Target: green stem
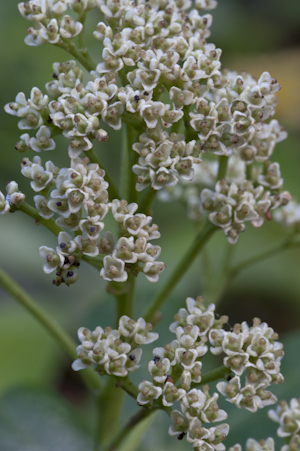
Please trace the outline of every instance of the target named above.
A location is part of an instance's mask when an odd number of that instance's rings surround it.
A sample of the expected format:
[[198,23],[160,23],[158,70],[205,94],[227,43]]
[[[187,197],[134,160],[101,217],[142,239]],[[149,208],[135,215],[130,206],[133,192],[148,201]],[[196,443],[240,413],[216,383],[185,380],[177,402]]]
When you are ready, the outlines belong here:
[[140,206],[140,211],[148,215],[149,209],[156,195],[157,191],[150,187],[151,188],[148,188],[146,195],[143,200]]
[[139,393],[139,390],[137,386],[130,380],[128,376],[124,378],[122,377],[116,377],[116,387],[121,388],[128,394],[136,400]]
[[194,139],[198,139],[198,135],[196,131],[192,128],[190,124],[190,120],[189,111],[190,111],[189,106],[184,106],[183,109],[184,115],[183,119],[186,130],[185,137],[186,135],[186,142],[188,142]]
[[211,283],[206,285],[204,293],[204,298],[209,299],[211,303],[217,305],[225,292],[230,280],[229,277],[229,268],[235,247],[227,242],[227,249],[224,254],[223,258],[223,262],[221,266],[220,275],[219,279],[216,283],[216,276],[211,278]]
[[108,451],[114,451],[118,449],[118,447],[135,427],[137,425],[145,419],[156,412],[156,410],[152,410],[145,408],[141,408],[138,412],[131,417],[128,422],[124,427],[119,433],[110,445],[108,449]]
[[145,129],[146,125],[143,118],[137,113],[133,113],[125,110],[121,117],[122,118],[122,122],[124,123],[128,126],[135,129],[140,135]]
[[226,177],[227,167],[228,161],[228,157],[226,156],[220,156],[219,159],[219,168],[217,178],[218,181]]
[[131,273],[128,274],[128,279],[126,283],[126,287],[127,289],[119,295],[116,295],[117,300],[118,304],[118,315],[117,322],[121,316],[126,315],[130,317],[131,318],[133,318],[134,314],[134,295],[135,281],[136,277]]
[[92,163],[96,163],[100,166],[99,167],[105,170],[105,179],[108,183],[109,185],[108,189],[109,195],[111,200],[115,199],[119,199],[119,195],[117,191],[111,178],[108,173],[105,169],[98,156],[92,147],[90,150],[85,152],[86,156],[88,156],[88,157]]
[[83,26],[82,32],[78,35],[79,50],[85,57],[88,55],[87,50],[85,45],[84,32],[84,25],[86,17],[87,12],[85,11],[84,11],[78,16],[78,20]]
[[300,246],[300,243],[295,243],[289,239],[277,247],[255,256],[241,263],[236,265],[230,269],[227,268],[224,276],[218,283],[218,289],[214,296],[210,298],[214,304],[218,304],[230,283],[238,274],[249,267],[258,262],[268,258],[290,248]]
[[200,251],[212,235],[218,228],[209,222],[208,222],[201,233],[198,235],[191,246],[179,262],[177,266],[169,279],[161,291],[157,296],[152,302],[147,310],[143,316],[147,322],[151,322],[155,314],[160,308],[173,289],[179,281],[187,271]]
[[98,257],[91,257],[84,255],[81,258],[88,263],[97,269],[101,270],[103,267],[103,259]]
[[[16,209],[25,213],[31,217],[35,219],[35,224],[37,225],[41,224],[49,230],[55,235],[59,236],[57,235],[64,230],[58,226],[57,226],[53,218],[46,220],[40,216],[38,210],[33,207],[25,202]],[[93,258],[83,255],[81,258],[91,265],[100,270],[103,266],[102,261],[100,261],[95,258]]]
[[63,231],[63,229],[58,226],[53,218],[51,218],[47,220],[41,217],[39,214],[38,210],[33,207],[25,202],[24,203],[17,207],[17,209],[25,213],[35,219],[35,224],[37,225],[41,224],[42,225],[52,232],[54,235],[58,236],[59,233]]
[[[35,318],[50,334],[58,343],[63,351],[68,355],[71,360],[77,359],[76,344],[72,339],[55,320],[45,311],[23,290],[19,284],[15,281],[0,267],[0,285],[28,311],[32,314]],[[96,373],[90,368],[80,373],[86,384],[91,389],[99,389],[100,385],[100,380]]]
[[[137,152],[133,151],[133,148],[132,150],[130,160],[130,185],[129,200],[130,202],[134,202],[139,204],[138,200],[139,200],[140,193],[137,192],[136,187],[136,175],[133,173],[132,168],[134,165],[138,163],[139,156]],[[134,130],[134,134],[133,139],[131,143],[131,149],[134,143],[139,141],[139,136],[141,133],[140,131]]]
[[134,131],[133,126],[127,125],[125,131],[126,129],[126,140],[124,137],[123,142],[122,158],[121,169],[121,175],[122,197],[130,202],[131,200],[129,199],[131,187],[131,180],[133,176],[131,161],[132,147],[134,140]]
[[120,416],[123,404],[124,396],[124,391],[117,388],[114,378],[110,377],[107,384],[105,388],[105,395],[99,399],[99,424],[96,424],[96,449],[101,443],[103,447],[107,446],[108,444],[114,436],[117,429],[118,429]]
[[56,45],[61,48],[62,48],[76,58],[82,65],[89,72],[96,69],[96,64],[92,61],[90,57],[84,56],[77,48],[74,43],[70,42],[66,41],[68,40],[61,39],[61,40],[58,44],[54,44]]
[[262,260],[266,259],[291,247],[296,246],[300,246],[300,243],[295,243],[288,239],[275,248],[271,249],[242,262],[232,267],[229,271],[229,275],[231,279],[235,277],[242,271],[248,267]]
[[181,126],[183,122],[182,119],[178,121],[173,124],[171,130],[172,133],[176,133],[178,134],[180,132]]
[[207,384],[211,382],[215,381],[219,379],[225,378],[232,372],[231,369],[224,366],[221,366],[203,375],[200,384],[196,384],[198,385],[202,385]]
[[252,179],[252,172],[253,164],[247,164],[246,167],[246,179],[251,181]]

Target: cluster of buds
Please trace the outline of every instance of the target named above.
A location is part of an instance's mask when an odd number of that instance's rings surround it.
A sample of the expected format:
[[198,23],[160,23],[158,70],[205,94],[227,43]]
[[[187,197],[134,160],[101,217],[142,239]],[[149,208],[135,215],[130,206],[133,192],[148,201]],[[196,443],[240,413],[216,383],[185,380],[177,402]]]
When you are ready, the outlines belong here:
[[279,428],[277,430],[277,435],[285,439],[285,445],[281,449],[281,451],[300,451],[300,399],[292,398],[289,405],[285,401],[281,401],[275,410],[269,410],[269,417],[274,421],[279,424]]
[[24,3],[23,2],[18,4],[19,11],[24,18],[33,23],[33,27],[29,27],[27,30],[28,35],[25,38],[25,44],[32,46],[37,46],[48,43],[52,44],[61,45],[64,39],[71,39],[82,32],[83,26],[81,22],[75,20],[69,15],[64,15],[68,7],[80,16],[84,14],[95,6],[96,0],[31,0]]
[[[203,428],[202,423],[220,422],[227,418],[227,413],[219,408],[217,401],[219,397],[217,392],[211,396],[207,385],[197,388],[202,380],[202,359],[209,349],[206,344],[210,343],[210,352],[215,355],[226,353],[222,363],[230,370],[230,381],[217,383],[217,389],[229,402],[255,413],[259,409],[277,402],[277,398],[265,388],[271,384],[283,382],[283,377],[280,373],[280,362],[283,356],[282,344],[277,341],[278,335],[265,323],[261,323],[259,319],[254,319],[253,327],[249,327],[246,323],[236,324],[231,331],[226,331],[223,326],[228,325],[228,316],[219,317],[214,313],[215,305],[204,306],[202,296],[196,299],[186,298],[187,309],[183,308],[175,315],[175,321],[170,326],[170,331],[176,334],[176,339],[164,347],[158,347],[153,350],[153,359],[149,363],[148,368],[153,380],[141,382],[139,386],[138,404],[154,406],[159,404],[171,408],[176,401],[180,401],[181,411],[172,410],[171,416],[172,424],[169,430],[170,435],[186,436],[188,442],[192,443],[195,450],[205,449],[221,451],[226,448],[221,442],[225,440],[230,428],[226,423],[210,429]],[[241,388],[241,377],[244,373],[246,381],[245,386]]]
[[6,186],[6,193],[7,191],[6,197],[0,190],[0,215],[6,214],[8,212],[12,212],[16,209],[14,208],[19,206],[24,202],[25,198],[25,194],[19,191],[18,184],[14,181],[10,181]]
[[102,375],[106,374],[121,377],[126,377],[129,372],[134,372],[140,367],[139,363],[142,355],[142,349],[137,346],[151,343],[158,338],[158,333],[151,332],[152,326],[150,323],[146,323],[144,319],[140,317],[136,322],[125,315],[119,319],[119,326],[117,330],[113,330],[110,326],[103,329],[99,326],[93,331],[83,327],[78,330],[78,335],[81,345],[77,347],[77,353],[79,358],[73,362],[72,367],[74,372],[91,366],[98,374]]
[[[249,438],[246,443],[246,448],[245,446],[246,451],[275,451],[275,446],[274,439],[269,437],[265,440],[261,440],[257,441],[255,439]],[[242,451],[242,448],[240,444],[237,444],[232,447],[230,447],[228,451]]]

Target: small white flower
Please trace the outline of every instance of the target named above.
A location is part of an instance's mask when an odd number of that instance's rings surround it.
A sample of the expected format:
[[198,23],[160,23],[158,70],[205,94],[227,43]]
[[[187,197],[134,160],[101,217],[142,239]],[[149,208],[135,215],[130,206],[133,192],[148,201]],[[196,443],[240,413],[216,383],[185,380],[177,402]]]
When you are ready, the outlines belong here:
[[140,366],[139,363],[141,359],[142,353],[142,349],[138,348],[137,348],[133,350],[128,354],[128,358],[126,364],[126,368],[128,371],[129,372],[133,372],[137,370]]
[[162,389],[163,388],[154,386],[152,382],[144,381],[140,383],[138,387],[140,391],[138,395],[137,400],[138,404],[143,405],[144,405],[148,403],[153,400],[158,399],[162,394]]
[[76,243],[72,240],[71,236],[66,232],[60,232],[58,236],[58,246],[56,249],[57,253],[61,253],[61,254],[66,256],[74,253],[77,247]]
[[96,242],[95,241],[88,238],[81,236],[83,235],[79,235],[74,238],[74,241],[83,254],[84,254],[91,257],[97,257],[99,254],[99,249]]
[[46,261],[43,266],[43,269],[46,274],[48,274],[52,272],[58,267],[62,267],[64,263],[64,256],[60,253],[55,252],[54,249],[45,246],[41,246],[39,249],[40,256]]
[[148,344],[158,339],[158,333],[154,332],[151,332],[152,328],[152,326],[150,323],[146,323],[144,319],[143,318],[139,318],[137,322],[138,326],[138,328],[137,332],[134,337],[134,341],[138,344]]
[[54,140],[52,139],[51,138],[51,131],[48,127],[43,125],[44,126],[41,126],[36,135],[36,138],[30,138],[29,143],[29,145],[33,151],[39,152],[43,150],[46,151],[55,149],[56,145]]
[[59,31],[61,36],[66,39],[70,39],[78,35],[82,31],[83,27],[83,26],[80,22],[76,21],[71,17],[67,15],[64,15],[62,19],[60,24],[60,28]]
[[164,383],[166,379],[166,375],[167,375],[170,369],[170,363],[169,359],[165,358],[162,360],[160,360],[155,363],[152,359],[148,365],[148,369],[154,380],[159,383]]
[[124,282],[128,279],[128,274],[125,270],[125,264],[123,260],[117,259],[110,256],[105,256],[103,261],[104,265],[100,272],[100,276],[105,280],[112,280],[118,282]]
[[119,327],[118,329],[121,335],[127,338],[128,337],[134,337],[134,336],[137,332],[139,328],[139,323],[130,318],[126,315],[123,315],[119,320]]
[[170,427],[168,432],[170,436],[179,435],[187,431],[189,427],[189,420],[180,412],[176,410],[173,410],[170,415],[170,418],[172,423]]
[[132,251],[134,251],[134,238],[132,237],[127,238],[123,237],[121,237],[118,241],[115,246],[115,249],[113,253],[113,257],[116,258],[120,259],[127,263],[135,263],[137,260],[136,254]]
[[184,389],[180,388],[179,389],[175,387],[175,385],[171,382],[166,382],[163,389],[163,400],[162,402],[164,406],[172,406],[174,402],[181,400],[183,396],[185,396],[186,392]]
[[225,420],[228,416],[226,412],[218,407],[217,400],[220,396],[216,393],[214,393],[213,396],[208,399],[205,404],[201,413],[200,419],[204,422],[206,423],[215,422],[219,422]]
[[181,400],[181,407],[182,411],[186,416],[191,421],[194,417],[198,417],[202,411],[206,401],[206,397],[202,390],[193,389],[186,393],[186,394]]
[[59,27],[56,19],[52,19],[47,25],[46,27],[41,27],[39,31],[39,34],[42,39],[49,42],[51,44],[56,44],[60,41]]
[[126,377],[128,373],[128,370],[126,369],[127,355],[123,354],[121,354],[116,357],[105,363],[104,367],[107,374],[116,376],[121,377]]
[[51,10],[54,14],[56,16],[60,16],[65,12],[67,8],[67,4],[68,0],[48,0],[48,5]]
[[34,21],[39,22],[43,20],[47,17],[47,4],[46,0],[31,0],[24,3],[23,2],[18,4],[18,7],[20,12],[23,17],[30,21]]
[[143,271],[145,275],[150,282],[157,282],[159,278],[159,274],[165,269],[165,264],[162,262],[146,262],[143,268]]
[[18,122],[18,126],[20,130],[27,129],[36,129],[42,126],[43,124],[43,119],[37,110],[32,108],[28,105],[27,107],[23,109],[18,111],[18,115],[22,114],[22,119]]
[[128,204],[128,202],[124,200],[118,201],[120,200],[114,199],[112,202],[112,213],[114,217],[114,218],[117,222],[122,223],[124,220],[125,216],[129,215],[133,215],[136,211],[138,207],[139,206],[135,203]]
[[0,191],[0,213],[1,215],[6,213],[10,211],[10,206],[9,201],[5,198],[4,194]]

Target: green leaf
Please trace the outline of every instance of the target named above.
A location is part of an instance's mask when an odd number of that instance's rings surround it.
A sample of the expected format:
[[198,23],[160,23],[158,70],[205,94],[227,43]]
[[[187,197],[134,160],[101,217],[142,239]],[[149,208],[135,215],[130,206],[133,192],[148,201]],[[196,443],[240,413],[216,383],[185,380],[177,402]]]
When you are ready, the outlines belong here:
[[[47,384],[51,379],[57,370],[57,366],[60,362],[59,356],[59,348],[46,331],[30,315],[26,313],[18,306],[14,305],[2,310],[0,321],[0,342],[4,344],[1,348],[1,365],[2,369],[0,373],[0,395],[14,386],[29,383]],[[8,299],[9,303],[15,301]]]
[[73,413],[72,408],[67,402],[59,398],[56,394],[38,389],[20,388],[7,393],[0,401],[0,449],[4,451],[87,451],[92,449],[92,441],[88,434],[84,431],[82,425]]
[[150,425],[153,421],[157,412],[153,412],[153,414],[149,416],[139,423],[131,432],[126,438],[122,444],[119,449],[119,451],[133,451],[137,450],[142,440]]

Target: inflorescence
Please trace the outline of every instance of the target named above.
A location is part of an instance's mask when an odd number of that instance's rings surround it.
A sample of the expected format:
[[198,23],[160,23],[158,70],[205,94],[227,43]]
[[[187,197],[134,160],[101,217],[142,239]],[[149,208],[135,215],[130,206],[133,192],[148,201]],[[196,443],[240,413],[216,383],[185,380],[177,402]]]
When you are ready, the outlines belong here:
[[[106,194],[105,172],[93,164],[89,166],[83,154],[92,149],[95,141],[105,142],[108,138],[107,126],[119,131],[125,122],[135,129],[135,141],[132,146],[138,161],[131,167],[136,176],[136,190],[140,191],[150,186],[154,190],[163,190],[162,197],[170,199],[169,189],[189,203],[189,216],[197,218],[207,214],[210,221],[222,229],[230,243],[236,243],[248,220],[257,228],[267,219],[272,219],[272,210],[289,202],[291,195],[284,190],[279,164],[270,160],[276,143],[285,138],[287,134],[273,117],[277,101],[276,93],[280,88],[280,84],[265,71],[258,80],[249,75],[221,69],[221,50],[208,42],[212,18],[210,14],[201,14],[203,10],[212,10],[217,2],[210,0],[196,1],[194,5],[188,0],[153,0],[148,2],[121,0],[72,0],[58,1],[34,0],[19,4],[20,13],[32,23],[25,41],[28,45],[53,44],[74,52],[73,38],[82,34],[85,15],[94,7],[98,7],[103,15],[104,20],[98,24],[93,36],[103,44],[102,60],[92,68],[85,49],[81,49],[82,61],[89,69],[92,79],[84,84],[82,71],[73,60],[53,65],[53,81],[46,84],[47,95],[34,87],[28,100],[23,92],[4,108],[7,112],[20,118],[18,125],[21,130],[36,130],[36,137],[24,132],[16,146],[21,153],[30,150],[37,152],[55,149],[55,136],[61,134],[69,140],[68,153],[71,160],[70,168],[58,169],[50,160],[43,168],[41,159],[35,156],[32,163],[26,157],[22,162],[22,174],[32,179],[31,186],[34,191],[42,193],[34,198],[40,214],[47,218],[54,212],[62,215],[58,221],[61,227],[69,227],[77,232],[80,221],[94,222],[98,234],[101,214],[90,214],[94,204],[105,212],[110,204]],[[84,252],[85,242],[93,255],[97,253],[97,239],[88,234],[78,239],[78,249]],[[15,200],[0,194],[0,213],[6,213]],[[118,280],[125,280],[124,259],[115,266]],[[215,158],[223,159],[224,172],[217,174]],[[155,277],[163,268],[163,263],[150,267]],[[229,172],[231,167],[237,168],[233,180]],[[69,7],[77,19],[65,14]],[[201,161],[207,152],[213,157]],[[151,265],[146,264],[146,274]],[[81,210],[82,204],[85,209],[83,216]]]
[[[202,425],[225,421],[228,414],[217,405],[219,396],[218,392],[210,395],[207,383],[198,389],[202,382],[202,359],[209,351],[214,355],[224,354],[223,363],[224,367],[218,378],[230,376],[228,381],[218,382],[216,386],[218,391],[227,401],[252,412],[277,402],[276,396],[266,389],[271,385],[282,383],[284,379],[280,371],[280,366],[283,355],[283,345],[278,340],[278,334],[266,324],[255,318],[251,327],[245,322],[235,325],[228,332],[228,316],[218,317],[215,313],[215,305],[204,306],[202,296],[196,299],[186,298],[187,309],[182,308],[175,316],[175,321],[170,326],[170,331],[176,335],[176,339],[162,347],[153,348],[153,358],[147,366],[153,381],[144,380],[140,383],[137,404],[150,408],[171,408],[170,415],[172,423],[169,429],[169,435],[185,436],[196,450],[204,449],[220,451],[226,449],[222,443],[229,432],[229,425],[225,423],[207,429]],[[124,378],[129,372],[138,369],[142,351],[137,345],[150,343],[158,338],[158,334],[151,332],[152,326],[141,318],[136,322],[126,316],[121,316],[118,330],[97,328],[92,332],[81,327],[77,333],[82,344],[77,348],[78,358],[73,364],[73,369],[78,370],[91,366],[100,374],[110,374]],[[172,406],[179,400],[180,410]]]

